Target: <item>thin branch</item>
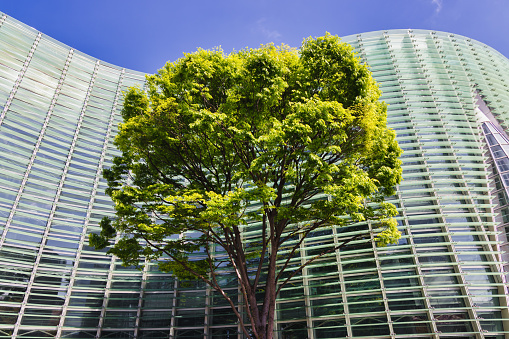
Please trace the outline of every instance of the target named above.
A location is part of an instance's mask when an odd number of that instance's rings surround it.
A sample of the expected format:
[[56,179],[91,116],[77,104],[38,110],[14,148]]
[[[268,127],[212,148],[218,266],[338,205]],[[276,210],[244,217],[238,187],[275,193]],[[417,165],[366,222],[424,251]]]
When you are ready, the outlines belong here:
[[252,287],[255,291],[257,288],[263,265],[263,261],[265,260],[265,255],[267,248],[266,234],[267,220],[265,213],[264,212],[262,223],[262,249],[258,266],[255,276],[255,279],[252,285]]
[[[214,261],[210,253],[208,246],[205,246],[209,264],[209,267],[214,284],[217,285],[220,290],[219,292],[220,292],[225,299],[229,302],[230,306],[234,312],[238,319],[242,329],[244,333],[249,338],[249,334],[247,330],[243,321],[242,317],[235,306],[233,302],[226,294],[222,288],[220,288],[216,278],[215,268],[212,263]],[[250,310],[248,310],[248,316],[250,320],[252,328],[255,328],[254,321],[252,316],[250,312]]]
[[[300,246],[309,234],[309,233],[323,225],[323,222],[319,223],[316,223],[311,227],[304,232],[304,234],[296,245],[294,245],[291,251],[288,255],[288,258],[276,277],[276,284],[279,279],[285,270],[288,266],[290,261],[294,256],[296,250],[300,248]],[[281,242],[280,245],[281,246],[284,242]]]
[[[225,248],[226,252],[228,255],[230,262],[232,265],[235,271],[239,284],[241,288],[241,292],[246,303],[246,307],[250,307],[247,305],[251,305],[251,303],[249,303],[249,299],[248,294],[252,293],[252,289],[248,292],[246,289],[248,286],[250,289],[249,280],[247,273],[243,281],[243,273],[239,268],[233,255],[234,254],[236,254],[230,249]],[[258,334],[257,333],[256,327],[254,327],[253,330],[254,332],[256,337],[259,338]],[[244,280],[247,283],[243,283]],[[257,319],[258,317],[260,315],[257,315]],[[256,307],[256,305],[253,306]]]
[[[316,260],[323,256],[339,249],[343,247],[352,241],[357,239],[370,233],[369,232],[367,233],[362,233],[352,237],[347,240],[343,241],[341,244],[321,253],[313,257],[300,266],[297,270],[293,271],[291,275],[280,285],[276,292],[277,296],[281,290],[295,275],[299,273],[307,266]],[[371,241],[371,239],[368,240]]]
[[154,244],[149,240],[143,234],[139,234],[149,245],[158,250],[168,255],[171,259],[175,261],[180,265],[187,271],[203,281],[208,285],[221,294],[227,301],[230,305],[235,314],[241,323],[243,330],[248,338],[249,334],[243,323],[241,315],[238,312],[232,300],[226,294],[223,289],[202,275],[197,272],[187,265],[184,261],[180,260],[170,253],[164,249]]

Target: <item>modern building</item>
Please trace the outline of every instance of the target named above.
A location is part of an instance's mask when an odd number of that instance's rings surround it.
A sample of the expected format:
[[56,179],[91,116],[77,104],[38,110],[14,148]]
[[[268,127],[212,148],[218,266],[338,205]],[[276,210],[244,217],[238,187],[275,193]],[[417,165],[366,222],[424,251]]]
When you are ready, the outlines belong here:
[[[403,236],[398,245],[381,248],[357,242],[306,268],[279,297],[276,338],[509,338],[509,314],[507,305],[506,254],[509,213],[509,138],[505,131],[509,130],[509,60],[488,46],[467,38],[446,33],[416,30],[393,30],[361,34],[344,38],[369,65],[384,94],[383,99],[389,104],[388,125],[396,130],[403,155],[404,180],[391,200],[399,209],[398,223]],[[180,282],[149,264],[143,271],[122,267],[120,261],[88,247],[87,234],[98,231],[98,220],[113,213],[111,201],[104,194],[106,184],[100,173],[118,153],[112,142],[121,118],[122,91],[133,85],[144,86],[144,74],[102,62],[62,44],[0,12],[0,338],[241,338],[234,316],[222,299],[199,283]],[[301,252],[310,256],[315,250],[332,246],[366,224],[351,228],[329,228],[315,234],[304,242]],[[237,289],[234,280],[229,283],[234,294]]]

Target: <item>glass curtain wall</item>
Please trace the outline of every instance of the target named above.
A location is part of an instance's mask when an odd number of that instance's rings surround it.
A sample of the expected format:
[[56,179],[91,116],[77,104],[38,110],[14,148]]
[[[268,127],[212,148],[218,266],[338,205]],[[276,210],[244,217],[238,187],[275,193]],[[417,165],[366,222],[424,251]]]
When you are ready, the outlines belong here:
[[[371,242],[356,241],[305,268],[281,293],[276,316],[276,338],[504,338],[509,332],[502,252],[508,240],[500,234],[507,196],[499,197],[504,186],[492,192],[494,185],[506,183],[501,169],[492,165],[498,151],[489,141],[496,131],[485,127],[477,112],[484,103],[501,129],[507,128],[509,61],[493,49],[467,38],[442,32],[395,30],[361,34],[344,38],[369,65],[388,105],[388,125],[395,129],[403,154],[404,180],[391,200],[399,209],[398,223],[403,236],[397,245],[376,249]],[[122,92],[130,86],[144,87],[144,74],[102,62],[62,44],[9,17],[0,13],[0,338],[242,338],[235,317],[223,299],[198,282],[179,282],[150,263],[142,272],[122,265],[118,260],[88,247],[88,234],[99,230],[98,223],[103,216],[113,215],[112,202],[103,192],[107,185],[100,174],[118,152],[112,144],[121,116]],[[313,233],[303,243],[296,263],[372,226],[363,223],[347,228],[327,228]],[[261,236],[255,224],[244,230],[246,243]],[[234,293],[238,290],[234,277],[224,274],[224,285]]]

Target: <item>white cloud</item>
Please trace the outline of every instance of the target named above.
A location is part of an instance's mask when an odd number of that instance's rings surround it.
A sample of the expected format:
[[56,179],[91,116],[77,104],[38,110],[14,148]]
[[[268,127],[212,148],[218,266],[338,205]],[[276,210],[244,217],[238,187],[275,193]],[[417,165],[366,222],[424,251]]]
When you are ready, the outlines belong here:
[[274,41],[274,40],[278,40],[283,36],[276,30],[272,30],[267,27],[265,23],[267,19],[263,18],[259,20],[258,20],[256,24],[256,27],[257,31],[264,35],[267,38]]
[[438,13],[441,11],[443,3],[443,0],[431,0],[432,4],[436,6],[435,12]]

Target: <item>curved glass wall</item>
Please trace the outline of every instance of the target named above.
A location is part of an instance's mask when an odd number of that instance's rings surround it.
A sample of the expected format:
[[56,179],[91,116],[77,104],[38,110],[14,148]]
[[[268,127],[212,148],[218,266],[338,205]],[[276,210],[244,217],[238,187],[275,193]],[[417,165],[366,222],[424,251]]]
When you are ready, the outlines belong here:
[[[354,242],[308,267],[283,291],[278,301],[276,338],[504,338],[509,332],[502,250],[507,237],[496,237],[503,228],[504,203],[499,199],[506,186],[495,187],[496,178],[504,184],[504,174],[491,164],[501,156],[484,139],[507,127],[509,102],[509,60],[480,42],[441,32],[397,30],[344,37],[364,61],[368,62],[388,104],[388,124],[396,131],[403,150],[404,180],[392,200],[399,208],[398,224],[403,235],[398,245],[375,249],[371,243]],[[112,143],[120,118],[123,91],[129,86],[144,86],[144,74],[114,66],[78,52],[0,13],[0,338],[241,338],[234,316],[223,299],[197,282],[179,282],[150,264],[143,271],[122,267],[119,261],[87,246],[88,233],[98,231],[98,223],[104,215],[112,215],[112,202],[103,194],[106,185],[100,173],[117,153]],[[330,228],[317,231],[304,241],[297,263],[371,225],[358,225],[348,228]],[[477,112],[486,105],[498,125],[488,128]],[[259,236],[255,228],[245,230],[246,241]],[[224,284],[236,293],[235,280],[225,276]]]

